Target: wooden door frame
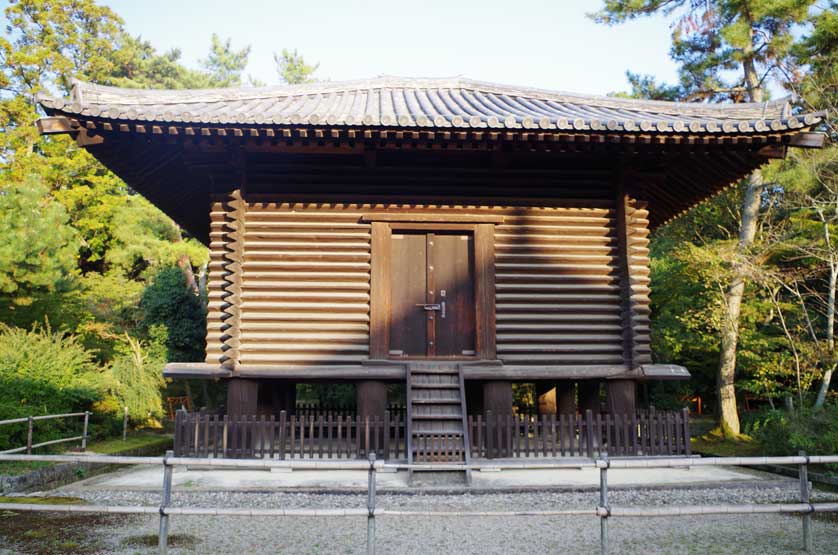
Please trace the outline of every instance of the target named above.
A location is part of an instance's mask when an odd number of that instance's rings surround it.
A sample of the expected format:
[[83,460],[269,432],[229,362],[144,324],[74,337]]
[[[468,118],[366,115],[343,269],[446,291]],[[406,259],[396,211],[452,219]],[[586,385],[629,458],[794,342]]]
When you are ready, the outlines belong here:
[[[364,217],[371,221],[370,327],[369,358],[389,360],[391,299],[392,287],[389,268],[391,259],[391,241],[393,232],[408,231],[422,231],[428,233],[439,231],[464,231],[473,234],[474,265],[475,357],[461,357],[465,360],[495,360],[496,354],[494,232],[494,223],[462,223],[415,221],[394,221],[385,217],[378,220],[372,215]],[[450,219],[456,221],[456,215]]]

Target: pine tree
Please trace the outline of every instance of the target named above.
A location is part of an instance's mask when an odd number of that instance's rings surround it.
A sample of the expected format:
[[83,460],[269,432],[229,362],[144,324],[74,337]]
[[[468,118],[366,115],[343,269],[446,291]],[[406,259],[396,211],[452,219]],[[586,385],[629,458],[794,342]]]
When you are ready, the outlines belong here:
[[[604,9],[591,16],[598,22],[611,25],[654,14],[662,14],[673,19],[671,56],[679,65],[679,86],[683,89],[681,96],[689,100],[706,101],[763,102],[766,97],[766,83],[790,62],[795,28],[806,21],[811,0],[607,0]],[[717,377],[718,416],[721,430],[727,436],[738,436],[741,430],[735,395],[735,371],[741,307],[747,276],[747,254],[754,241],[764,185],[761,171],[755,170],[748,178],[742,201],[737,254],[732,270],[732,277],[725,291],[725,312],[721,335],[720,356]]]
[[312,74],[319,68],[319,63],[312,65],[306,63],[302,55],[297,52],[297,50],[289,51],[284,48],[280,54],[274,53],[274,60],[276,64],[279,77],[282,82],[289,84],[299,84],[310,83],[316,81]]

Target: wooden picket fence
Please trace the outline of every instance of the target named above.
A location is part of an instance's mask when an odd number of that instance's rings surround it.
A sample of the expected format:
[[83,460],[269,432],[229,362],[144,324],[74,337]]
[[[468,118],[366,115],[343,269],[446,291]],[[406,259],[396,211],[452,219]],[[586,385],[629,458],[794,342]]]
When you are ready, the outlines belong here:
[[[330,415],[334,417],[341,416],[346,417],[350,416],[355,417],[356,413],[354,408],[348,407],[329,406],[327,405],[322,406],[317,403],[311,403],[297,402],[295,405],[295,415],[309,417],[318,417],[322,415],[326,417]],[[402,405],[392,404],[387,408],[391,416],[399,415],[404,419],[406,415],[406,407]]]
[[[386,412],[383,418],[359,418],[353,414],[307,413],[288,415],[283,411],[279,416],[230,416],[178,411],[175,420],[175,455],[179,457],[267,458],[278,459],[364,459],[373,451],[379,459],[390,460],[406,459],[406,420],[401,414]],[[495,415],[490,413],[468,416],[471,459],[524,458],[528,457],[661,456],[691,455],[688,411],[658,411],[651,408],[626,415],[592,414],[535,415],[531,414]]]
[[493,415],[490,411],[483,415],[469,416],[468,423],[472,458],[548,457],[638,456],[691,455],[688,409],[680,411],[657,411],[652,408],[627,415],[594,414],[589,410],[584,414],[540,415],[533,414]]
[[175,456],[182,457],[265,458],[280,459],[365,459],[373,451],[379,459],[392,459],[407,458],[404,449],[405,421],[403,416],[386,413],[384,418],[362,418],[352,415],[316,414],[288,415],[283,410],[279,416],[234,416],[178,411],[175,420],[175,435],[174,446]]

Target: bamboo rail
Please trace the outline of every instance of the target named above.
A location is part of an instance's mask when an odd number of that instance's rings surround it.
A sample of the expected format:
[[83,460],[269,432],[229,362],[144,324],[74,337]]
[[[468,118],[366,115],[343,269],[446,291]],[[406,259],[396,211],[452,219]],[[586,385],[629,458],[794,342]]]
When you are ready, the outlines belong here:
[[[610,518],[648,518],[713,515],[764,514],[800,514],[803,533],[803,549],[810,552],[813,548],[811,525],[811,515],[817,513],[838,512],[838,503],[809,503],[808,464],[838,463],[838,456],[808,456],[802,453],[797,456],[771,457],[612,459],[599,459],[548,463],[506,463],[455,465],[390,464],[376,459],[375,453],[370,451],[368,461],[351,461],[190,458],[175,458],[171,450],[163,457],[145,457],[58,455],[26,455],[0,454],[0,461],[32,461],[81,462],[124,465],[163,465],[164,471],[161,502],[159,506],[56,505],[0,503],[0,510],[31,512],[95,513],[110,514],[158,514],[160,519],[158,552],[162,555],[168,554],[169,516],[176,515],[264,517],[367,517],[366,549],[369,555],[375,554],[375,520],[377,516],[466,517],[501,518],[523,516],[592,516],[600,519],[600,554],[609,553],[608,523]],[[578,509],[499,511],[413,511],[376,508],[376,473],[384,469],[429,469],[438,470],[495,469],[538,469],[597,468],[600,475],[600,499],[597,507]],[[237,468],[280,468],[322,470],[364,470],[368,472],[368,495],[366,508],[347,509],[258,509],[215,507],[170,507],[174,465]],[[800,502],[783,504],[693,505],[655,507],[612,507],[609,502],[608,469],[649,468],[668,468],[698,466],[748,466],[765,464],[794,464],[799,466]]]
[[[69,442],[77,441],[81,441],[81,450],[85,452],[87,444],[90,412],[84,410],[84,412],[31,416],[0,421],[0,426],[21,423],[28,423],[27,436],[27,442],[25,446],[2,451],[0,451],[0,454],[11,454],[23,452],[25,451],[27,455],[31,454],[32,450],[37,448]],[[82,435],[52,440],[33,444],[33,437],[34,423],[37,421],[75,417],[84,417]]]

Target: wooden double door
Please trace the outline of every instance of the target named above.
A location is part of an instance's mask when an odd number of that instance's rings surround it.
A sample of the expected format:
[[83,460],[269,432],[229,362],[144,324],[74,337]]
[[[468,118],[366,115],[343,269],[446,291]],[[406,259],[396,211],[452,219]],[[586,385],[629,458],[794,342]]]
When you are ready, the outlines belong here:
[[389,353],[391,357],[420,358],[454,358],[473,357],[476,353],[476,324],[474,272],[474,234],[463,231],[394,230],[390,239],[390,337]]

